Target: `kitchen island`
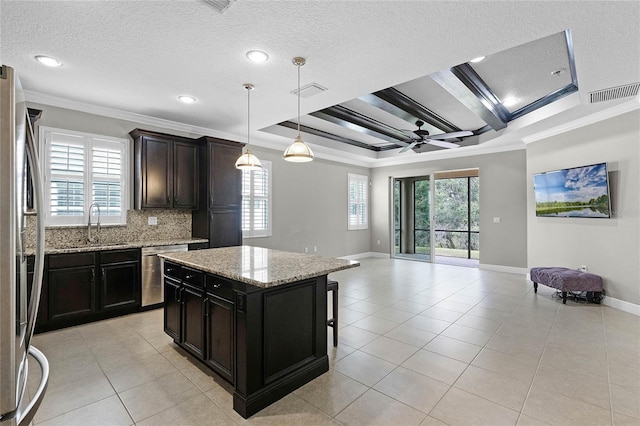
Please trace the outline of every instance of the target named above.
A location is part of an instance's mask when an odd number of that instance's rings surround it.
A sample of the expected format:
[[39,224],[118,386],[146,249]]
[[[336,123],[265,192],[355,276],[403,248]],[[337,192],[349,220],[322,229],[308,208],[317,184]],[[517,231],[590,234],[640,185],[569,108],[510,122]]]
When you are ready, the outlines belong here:
[[358,266],[355,261],[247,246],[238,246],[177,253],[162,254],[165,292],[165,331],[179,345],[234,386],[233,407],[242,417],[247,418],[328,370],[327,343],[327,277],[329,273]]

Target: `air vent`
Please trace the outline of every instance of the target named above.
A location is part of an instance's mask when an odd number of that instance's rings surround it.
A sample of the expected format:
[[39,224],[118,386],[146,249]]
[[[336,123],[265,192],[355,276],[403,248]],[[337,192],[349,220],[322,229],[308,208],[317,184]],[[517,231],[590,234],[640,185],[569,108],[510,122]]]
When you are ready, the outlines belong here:
[[638,95],[640,87],[640,82],[631,84],[615,87],[593,92],[590,93],[590,103],[593,103],[607,101],[618,99],[626,97],[630,97]]
[[[300,98],[308,98],[312,96],[316,95],[324,91],[328,90],[328,89],[316,83],[310,83],[300,88]],[[297,89],[291,92],[292,94],[297,95],[298,91]]]
[[224,13],[231,5],[236,0],[200,0],[204,3],[208,5],[220,13]]

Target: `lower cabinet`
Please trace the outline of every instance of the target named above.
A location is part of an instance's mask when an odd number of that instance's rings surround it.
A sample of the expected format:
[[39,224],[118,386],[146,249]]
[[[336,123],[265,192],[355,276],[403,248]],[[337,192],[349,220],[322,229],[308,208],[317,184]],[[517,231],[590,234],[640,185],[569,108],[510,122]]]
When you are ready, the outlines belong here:
[[233,384],[234,318],[233,292],[230,283],[223,287],[218,281],[208,274],[165,261],[164,266],[165,307],[164,312],[164,330],[178,344],[227,380]]
[[135,249],[47,255],[45,259],[44,280],[36,326],[36,331],[45,331],[88,322],[137,311],[140,305],[140,249]]

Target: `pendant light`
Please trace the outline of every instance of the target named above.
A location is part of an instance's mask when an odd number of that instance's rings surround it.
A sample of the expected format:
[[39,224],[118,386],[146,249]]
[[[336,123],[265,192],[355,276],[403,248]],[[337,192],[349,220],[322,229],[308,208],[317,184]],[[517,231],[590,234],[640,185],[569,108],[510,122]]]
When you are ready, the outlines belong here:
[[251,153],[250,146],[250,92],[255,87],[251,84],[247,83],[242,86],[247,90],[247,102],[248,106],[247,113],[247,142],[244,153],[240,155],[240,156],[235,163],[235,168],[242,170],[258,170],[262,169],[262,165],[258,158]]
[[314,160],[314,154],[310,148],[302,139],[300,132],[300,67],[306,63],[305,59],[301,57],[294,57],[292,61],[294,65],[298,67],[298,79],[297,102],[298,124],[297,129],[298,131],[297,136],[292,144],[285,150],[283,157],[286,161],[293,162],[308,162]]

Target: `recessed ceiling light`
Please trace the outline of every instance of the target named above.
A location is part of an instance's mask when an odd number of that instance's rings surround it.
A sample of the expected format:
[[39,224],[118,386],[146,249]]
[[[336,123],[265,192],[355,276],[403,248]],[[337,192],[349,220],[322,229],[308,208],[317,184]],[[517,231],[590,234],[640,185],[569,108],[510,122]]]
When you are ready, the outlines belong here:
[[269,57],[267,53],[263,51],[257,50],[251,50],[246,53],[247,57],[252,61],[256,63],[262,63],[267,61]]
[[473,63],[477,63],[480,62],[486,58],[486,56],[481,56],[470,60],[469,62]]
[[58,67],[62,65],[62,62],[57,59],[53,57],[42,55],[38,55],[34,57],[36,60],[45,65],[51,67]]
[[189,104],[192,103],[196,102],[196,98],[186,95],[180,95],[182,96],[178,96],[178,98],[181,102]]

